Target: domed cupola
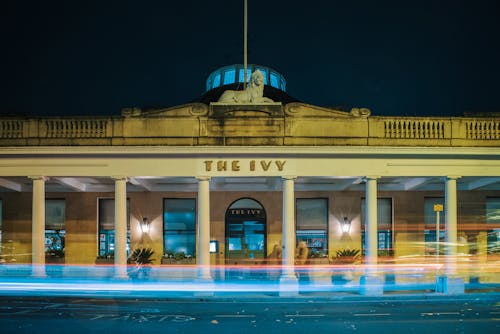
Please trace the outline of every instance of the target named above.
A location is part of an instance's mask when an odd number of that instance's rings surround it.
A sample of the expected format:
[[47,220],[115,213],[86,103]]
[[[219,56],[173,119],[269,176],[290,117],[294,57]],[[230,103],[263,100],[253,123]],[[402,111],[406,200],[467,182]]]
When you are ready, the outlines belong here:
[[[217,102],[224,92],[230,90],[236,91],[243,90],[244,84],[244,64],[234,64],[219,68],[210,73],[206,81],[204,94],[193,102],[199,102],[209,104],[212,102]],[[262,74],[263,84],[264,84],[263,95],[273,101],[285,104],[292,102],[301,102],[286,93],[286,82],[285,77],[275,70],[269,67],[250,63],[247,67],[247,83],[251,80],[252,73],[258,71]]]

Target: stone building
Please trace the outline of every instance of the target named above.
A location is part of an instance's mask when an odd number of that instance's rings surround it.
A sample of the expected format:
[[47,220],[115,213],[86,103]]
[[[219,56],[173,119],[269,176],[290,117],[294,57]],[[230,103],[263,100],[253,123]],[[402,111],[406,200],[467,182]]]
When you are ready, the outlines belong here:
[[[356,108],[346,112],[303,103],[286,94],[286,81],[278,72],[264,66],[250,66],[251,71],[258,69],[263,73],[265,100],[217,102],[222,93],[241,84],[243,68],[235,65],[216,70],[207,80],[207,91],[197,102],[156,110],[124,109],[121,116],[28,118],[0,117],[0,210],[2,256],[4,260],[25,263],[63,262],[67,264],[94,264],[99,258],[114,257],[115,264],[125,264],[130,249],[149,246],[155,250],[155,264],[183,260],[200,265],[294,263],[296,245],[300,240],[305,242],[310,263],[330,263],[337,250],[360,249],[367,264],[383,260],[421,259],[439,252],[472,258],[480,264],[490,262],[500,250],[500,117],[388,117],[373,115],[368,109]],[[445,246],[438,250],[437,233]]]

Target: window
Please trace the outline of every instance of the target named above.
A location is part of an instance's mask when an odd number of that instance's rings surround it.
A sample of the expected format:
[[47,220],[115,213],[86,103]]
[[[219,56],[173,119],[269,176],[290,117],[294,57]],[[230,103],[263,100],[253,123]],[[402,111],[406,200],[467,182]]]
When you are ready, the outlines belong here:
[[286,82],[284,78],[281,78],[281,87],[280,87],[282,91],[286,91]]
[[223,84],[225,85],[234,83],[235,81],[235,70],[233,69],[230,70],[226,71],[225,70],[224,75]]
[[274,88],[279,88],[279,77],[277,73],[273,72],[271,72],[270,75],[270,82],[271,86],[276,87]]
[[500,198],[488,197],[486,203],[486,223],[489,224],[500,224]]
[[305,242],[309,251],[309,257],[328,257],[328,240],[327,236],[328,226],[328,200],[325,198],[309,198],[305,199],[296,199],[296,241],[298,245],[301,240]]
[[[239,72],[239,76],[238,81],[242,83],[244,82],[244,69],[240,69]],[[250,79],[251,75],[251,69],[248,69],[247,67],[247,83]]]
[[[99,206],[98,205],[99,229],[99,257],[113,257],[115,248],[115,236],[114,232],[115,222],[114,216],[115,212],[115,200],[110,198],[101,198],[98,200]],[[127,240],[126,249],[128,254],[130,250],[130,218],[129,201],[127,198]]]
[[[486,201],[486,222],[489,226],[489,224],[500,224],[500,198],[489,197]],[[487,254],[500,254],[500,228],[494,228],[487,231]]]
[[[2,239],[2,233],[3,227],[2,228],[3,211],[2,213],[3,207],[3,203],[1,199],[0,200],[0,255],[3,254]],[[0,258],[1,260],[1,255]]]
[[444,247],[439,247],[439,244],[436,243],[437,235],[436,227],[438,212],[434,211],[436,206],[440,206],[444,210],[439,212],[439,241],[440,243],[445,241],[445,222],[444,199],[443,197],[428,197],[424,199],[424,218],[425,228],[424,232],[425,246],[425,255],[436,255],[437,251],[441,254],[445,253]]
[[[392,237],[393,224],[392,213],[392,198],[377,198],[377,228],[378,234],[377,238],[378,242],[378,255],[382,256],[387,255],[392,255],[393,244]],[[366,240],[365,235],[366,225],[366,200],[362,199],[361,216],[361,225],[362,249],[362,253],[365,254],[366,248]]]
[[65,199],[45,199],[45,253],[48,258],[64,258],[65,238]]
[[211,87],[216,88],[220,86],[221,77],[221,74],[219,73],[217,73],[214,78],[213,82],[213,86]]
[[164,253],[169,254],[184,253],[185,256],[190,256],[195,257],[196,247],[196,199],[192,198],[182,199],[171,199],[164,199]]

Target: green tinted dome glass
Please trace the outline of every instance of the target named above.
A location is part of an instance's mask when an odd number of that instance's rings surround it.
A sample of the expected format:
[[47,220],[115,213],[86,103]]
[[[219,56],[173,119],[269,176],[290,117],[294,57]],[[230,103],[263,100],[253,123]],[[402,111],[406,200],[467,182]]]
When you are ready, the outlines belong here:
[[[241,64],[235,64],[220,68],[212,72],[206,81],[206,92],[224,85],[244,82],[244,66]],[[280,73],[275,70],[265,66],[250,64],[247,67],[247,82],[248,82],[252,73],[258,69],[264,75],[264,84],[269,85],[286,93],[286,80]]]

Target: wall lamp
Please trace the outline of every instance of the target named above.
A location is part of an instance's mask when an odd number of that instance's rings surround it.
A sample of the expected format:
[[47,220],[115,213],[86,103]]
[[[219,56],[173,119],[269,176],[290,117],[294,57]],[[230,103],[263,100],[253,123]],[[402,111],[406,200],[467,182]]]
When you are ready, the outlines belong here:
[[342,232],[345,233],[349,233],[351,226],[351,222],[347,217],[343,217],[343,219],[340,223]]
[[149,222],[148,218],[144,217],[140,225],[142,233],[146,233],[145,234],[149,233],[150,227],[150,220]]

